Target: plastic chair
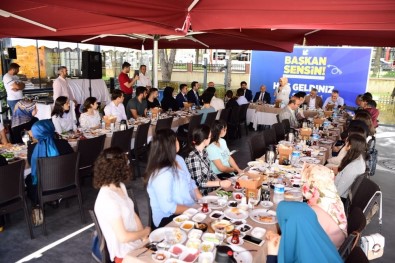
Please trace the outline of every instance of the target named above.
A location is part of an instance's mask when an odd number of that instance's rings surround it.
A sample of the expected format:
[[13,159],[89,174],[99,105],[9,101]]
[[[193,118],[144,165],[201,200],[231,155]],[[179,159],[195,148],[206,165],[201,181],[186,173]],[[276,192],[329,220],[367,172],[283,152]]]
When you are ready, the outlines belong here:
[[146,123],[138,125],[135,137],[134,144],[134,148],[131,152],[131,160],[134,165],[135,169],[137,169],[137,177],[141,177],[140,165],[140,161],[145,157],[148,151],[148,141],[147,143],[149,129],[151,124],[151,122]]
[[173,120],[174,117],[167,117],[169,118],[159,119],[158,118],[157,123],[155,129],[155,133],[160,130],[165,129],[171,129],[172,124]]
[[216,112],[211,112],[207,114],[206,119],[204,124],[210,127],[212,127],[212,126],[214,123],[216,119],[217,114],[217,110]]
[[32,240],[34,237],[32,227],[32,223],[29,211],[27,205],[26,200],[24,178],[25,160],[20,160],[10,164],[0,167],[0,216],[14,212],[23,209],[25,218],[29,231],[30,237]]
[[220,115],[219,119],[221,120],[225,120],[223,121],[228,122],[231,110],[231,108],[225,108],[227,109],[222,109]]
[[265,141],[262,135],[263,134],[259,134],[251,137],[248,142],[249,144],[250,153],[252,161],[253,160],[257,160],[255,159],[259,158],[266,153],[266,146]]
[[99,245],[101,256],[101,262],[104,263],[111,263],[110,257],[106,243],[106,241],[102,232],[96,216],[94,211],[93,210],[89,210],[89,213],[95,225],[95,229],[97,233],[99,240]]
[[276,143],[278,143],[280,141],[285,139],[285,132],[284,125],[281,123],[276,123],[272,125],[272,129],[274,129],[276,134]]
[[79,154],[79,164],[78,171],[80,178],[92,175],[92,171],[93,165],[99,155],[103,151],[106,135],[102,135],[97,137],[88,139],[78,140],[77,147],[77,151]]
[[43,210],[43,215],[44,215],[42,227],[44,235],[47,235],[46,226],[44,203],[45,203],[70,197],[77,196],[78,198],[81,220],[83,224],[85,222],[85,218],[83,210],[81,193],[78,173],[79,153],[75,152],[70,154],[53,157],[38,158],[37,164],[38,178],[38,194],[40,206]]

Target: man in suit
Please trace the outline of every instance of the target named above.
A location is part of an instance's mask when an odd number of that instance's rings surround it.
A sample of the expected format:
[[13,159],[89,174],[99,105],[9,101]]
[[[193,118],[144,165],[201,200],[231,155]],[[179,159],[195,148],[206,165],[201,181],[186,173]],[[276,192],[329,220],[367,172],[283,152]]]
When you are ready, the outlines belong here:
[[177,94],[176,99],[178,105],[180,109],[184,107],[184,102],[188,102],[187,95],[186,97],[187,91],[187,84],[180,84],[179,88],[180,92]]
[[240,86],[244,91],[244,96],[247,100],[248,102],[252,101],[253,98],[251,90],[247,89],[247,83],[244,81],[243,80],[240,84]]
[[309,109],[317,109],[322,108],[323,104],[323,101],[321,97],[317,95],[318,90],[315,88],[313,88],[310,93],[310,94],[306,96],[303,103],[307,105]]
[[289,99],[288,105],[282,109],[280,113],[279,112],[279,117],[280,121],[285,120],[283,119],[288,119],[290,123],[291,128],[298,128],[299,124],[299,123],[296,117],[296,111],[299,106],[297,102],[293,97],[290,101]]
[[256,102],[260,102],[258,101],[265,103],[270,104],[271,100],[270,94],[267,92],[266,91],[266,87],[265,85],[261,85],[260,90],[260,92],[257,92],[254,97],[253,101]]
[[198,91],[199,87],[199,83],[197,81],[193,81],[191,84],[191,89],[192,90],[188,91],[187,96],[188,102],[193,103],[197,106],[200,106],[200,100]]

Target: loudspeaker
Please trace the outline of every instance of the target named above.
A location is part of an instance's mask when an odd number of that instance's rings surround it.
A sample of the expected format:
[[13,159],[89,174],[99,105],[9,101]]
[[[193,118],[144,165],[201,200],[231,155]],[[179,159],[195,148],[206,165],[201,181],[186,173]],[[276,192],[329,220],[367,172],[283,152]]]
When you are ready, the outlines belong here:
[[82,78],[87,79],[101,79],[102,77],[102,62],[101,53],[99,52],[87,51],[83,51],[82,54],[82,64],[81,68],[82,72]]
[[17,59],[17,57],[16,48],[7,48],[8,54],[9,59]]

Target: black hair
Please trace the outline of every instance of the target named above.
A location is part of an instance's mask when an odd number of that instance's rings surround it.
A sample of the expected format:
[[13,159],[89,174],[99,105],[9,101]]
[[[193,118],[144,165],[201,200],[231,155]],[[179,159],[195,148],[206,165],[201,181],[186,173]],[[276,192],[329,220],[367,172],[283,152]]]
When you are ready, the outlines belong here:
[[205,91],[205,93],[211,94],[213,97],[215,95],[216,89],[213,87],[208,87]]
[[123,96],[123,92],[121,90],[117,89],[116,89],[112,92],[111,96],[111,100],[116,100],[116,99],[121,97]]
[[122,65],[122,69],[126,68],[131,66],[131,64],[127,62],[124,62]]
[[142,94],[147,91],[146,87],[142,86],[138,86],[136,89],[136,97],[137,97],[141,94]]
[[179,89],[180,93],[181,91],[184,87],[187,87],[187,84],[183,84],[185,83],[181,84],[180,84]]
[[333,91],[332,89],[332,93],[340,94],[339,93],[339,91],[334,89]]
[[151,144],[151,148],[149,153],[145,176],[145,183],[147,184],[150,178],[154,178],[162,168],[167,168],[165,167],[172,168],[175,173],[177,169],[176,156],[176,141],[177,139],[176,134],[173,130],[169,129],[163,129],[156,132],[156,133],[153,137]]
[[350,146],[350,148],[345,156],[342,160],[338,168],[339,171],[342,171],[348,164],[360,157],[362,153],[363,157],[365,152],[366,153],[367,149],[366,138],[365,139],[362,135],[356,134],[352,134],[348,136],[347,141]]
[[9,70],[14,69],[19,69],[20,67],[20,65],[16,63],[11,63],[9,66]]
[[245,81],[241,81],[240,84],[241,87],[244,83],[245,84],[247,85],[247,82]]
[[366,103],[367,101],[367,106],[371,107],[372,108],[376,108],[377,106],[377,105],[376,101],[372,100],[367,100]]
[[164,90],[163,94],[163,98],[168,97],[173,97],[173,94],[174,88],[170,86],[167,86]]
[[307,95],[305,94],[307,93],[300,91],[296,93],[292,96],[299,98],[303,98]]
[[197,81],[193,81],[191,84],[191,88],[195,87],[197,83],[198,85],[198,82]]
[[227,127],[227,125],[225,121],[220,119],[221,120],[216,120],[214,124],[211,128],[211,142],[219,142],[217,141],[221,138],[220,137],[221,130]]
[[225,94],[226,97],[231,98],[233,97],[233,91],[231,90],[227,90]]
[[146,68],[146,65],[142,64],[144,65],[140,65],[139,69],[141,70],[143,66],[144,67]]
[[366,97],[365,98],[372,100],[373,98],[372,94],[370,92],[366,92],[362,95]]
[[210,103],[213,96],[214,95],[207,93],[209,92],[204,92],[201,97],[202,100],[204,104],[208,104]]
[[156,88],[151,88],[149,91],[148,98],[149,96],[150,95],[155,92],[158,92],[158,89]]
[[237,96],[244,96],[244,89],[242,88],[237,89],[237,93],[236,91]]
[[68,99],[68,97],[64,96],[59,96],[55,101],[53,110],[52,111],[51,116],[62,117],[65,112],[67,113],[69,111],[64,111],[63,106],[67,103]]
[[191,137],[192,146],[196,146],[201,144],[204,140],[208,139],[210,134],[210,127],[206,125],[202,124],[193,129]]
[[83,105],[82,113],[83,111],[83,113],[87,112],[90,107],[91,109],[91,105],[92,105],[97,101],[96,97],[88,97],[85,101]]

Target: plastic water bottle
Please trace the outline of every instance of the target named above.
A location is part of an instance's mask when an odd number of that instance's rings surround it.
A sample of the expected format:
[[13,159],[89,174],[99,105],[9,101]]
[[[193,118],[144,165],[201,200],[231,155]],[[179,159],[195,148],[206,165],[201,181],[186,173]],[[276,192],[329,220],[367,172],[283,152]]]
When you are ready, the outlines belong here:
[[284,185],[282,184],[275,184],[274,187],[274,189],[273,202],[277,204],[283,200],[284,200]]
[[147,112],[147,116],[150,120],[152,118],[152,114],[151,110],[148,110]]

